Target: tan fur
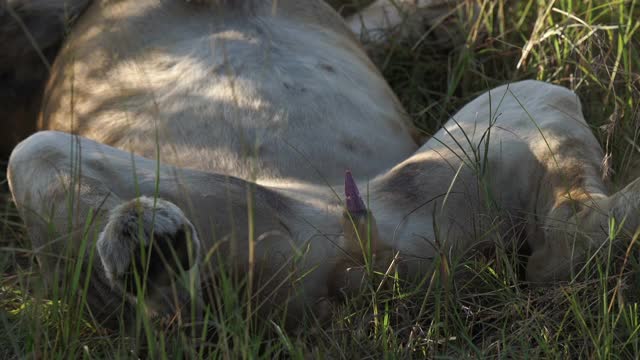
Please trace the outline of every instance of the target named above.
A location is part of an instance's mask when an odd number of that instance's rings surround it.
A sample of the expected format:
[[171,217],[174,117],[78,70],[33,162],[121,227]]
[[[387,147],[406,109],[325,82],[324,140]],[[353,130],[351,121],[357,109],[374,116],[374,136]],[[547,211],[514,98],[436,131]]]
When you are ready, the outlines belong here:
[[[602,150],[586,124],[576,95],[567,89],[536,81],[523,81],[490,90],[461,109],[433,138],[418,148],[413,139],[411,124],[401,105],[340,18],[322,2],[289,0],[254,2],[251,11],[235,12],[229,1],[215,1],[213,7],[179,1],[125,0],[94,4],[79,21],[53,67],[41,115],[42,130],[20,144],[13,152],[9,166],[9,183],[46,274],[56,272],[65,261],[47,254],[76,253],[84,236],[95,242],[97,233],[110,234],[99,241],[101,262],[96,262],[95,283],[111,282],[136,260],[119,253],[133,237],[121,224],[126,202],[135,203],[143,196],[163,198],[158,209],[148,206],[139,215],[146,227],[153,211],[163,211],[163,224],[177,224],[171,232],[158,223],[158,234],[176,234],[182,224],[192,224],[203,261],[196,267],[205,282],[221,259],[244,270],[259,269],[258,281],[274,280],[264,297],[269,309],[286,304],[294,320],[306,307],[324,315],[327,297],[359,288],[362,270],[367,258],[375,258],[375,270],[384,272],[392,258],[406,279],[426,277],[432,270],[433,258],[445,254],[459,258],[482,243],[488,230],[508,241],[514,228],[523,229],[533,252],[526,271],[529,280],[543,282],[568,278],[588,252],[599,247],[608,237],[602,229],[609,215],[628,218],[627,230],[635,230],[639,197],[636,183],[610,197],[599,175]],[[341,196],[344,170],[353,170],[372,217],[346,221]],[[111,293],[97,292],[98,303],[115,296]],[[362,248],[371,247],[373,254],[360,254]],[[75,202],[66,202],[71,193]]]
[[[467,24],[471,24],[479,9],[478,1],[450,0],[376,0],[361,11],[349,17],[346,22],[353,32],[360,35],[360,38],[375,42],[383,42],[390,36],[414,33],[419,29],[423,29],[432,34],[441,42],[447,42],[451,44],[460,43],[464,34],[461,30],[464,24],[456,23],[459,14],[459,18],[467,19]],[[447,23],[447,26],[438,26],[443,23]]]

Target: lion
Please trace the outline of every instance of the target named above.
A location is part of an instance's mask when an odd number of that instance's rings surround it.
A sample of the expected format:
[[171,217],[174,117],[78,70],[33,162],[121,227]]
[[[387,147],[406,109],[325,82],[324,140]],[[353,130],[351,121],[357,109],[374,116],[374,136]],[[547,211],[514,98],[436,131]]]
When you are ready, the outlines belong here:
[[[630,233],[637,228],[638,180],[612,195],[600,176],[603,151],[585,121],[577,95],[568,89],[541,81],[525,80],[490,89],[459,110],[438,132],[424,143],[401,104],[359,43],[359,35],[385,42],[383,32],[368,32],[369,23],[380,29],[398,25],[400,8],[381,0],[346,20],[320,0],[201,0],[77,1],[76,20],[51,68],[39,113],[38,131],[16,146],[9,159],[8,178],[12,196],[24,221],[41,269],[53,287],[69,263],[81,262],[84,274],[90,277],[87,302],[96,319],[106,318],[143,299],[145,309],[154,316],[177,316],[187,322],[189,303],[204,307],[202,285],[222,266],[231,266],[248,275],[248,286],[261,290],[262,311],[284,309],[293,321],[306,312],[321,318],[328,316],[327,301],[358,291],[368,272],[395,273],[404,280],[415,281],[430,276],[438,256],[465,256],[487,241],[525,242],[532,250],[526,266],[526,280],[540,284],[569,279],[591,253],[609,241],[609,218],[618,219]],[[444,1],[400,1],[403,5],[442,9]],[[487,231],[505,235],[502,239],[486,239]],[[64,2],[41,1],[51,7]]]

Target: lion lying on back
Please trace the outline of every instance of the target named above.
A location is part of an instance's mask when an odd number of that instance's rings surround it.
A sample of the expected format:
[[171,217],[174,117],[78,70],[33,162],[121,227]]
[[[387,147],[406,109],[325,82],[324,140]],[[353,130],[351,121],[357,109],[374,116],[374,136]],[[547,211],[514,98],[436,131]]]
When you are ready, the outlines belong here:
[[[352,31],[368,23],[395,26],[380,10],[389,2],[379,1],[347,24],[322,1],[279,0],[193,1],[124,0],[95,2],[82,13],[53,64],[40,114],[39,131],[18,145],[10,157],[9,178],[12,194],[24,220],[44,274],[59,272],[71,257],[88,258],[95,248],[99,261],[93,261],[88,303],[95,315],[101,319],[117,312],[123,298],[133,303],[140,285],[136,277],[147,277],[145,300],[150,313],[184,315],[185,302],[200,300],[199,286],[222,261],[256,275],[249,280],[257,288],[266,288],[267,311],[286,306],[292,316],[308,309],[324,317],[327,301],[339,293],[357,291],[364,267],[396,272],[407,281],[429,276],[434,258],[443,253],[461,257],[483,242],[488,229],[515,241],[514,231],[523,230],[531,251],[525,277],[534,283],[568,279],[587,255],[606,242],[608,217],[625,218],[625,227],[633,232],[637,225],[638,182],[611,196],[600,178],[602,150],[586,124],[576,95],[567,89],[536,81],[522,81],[490,90],[464,107],[422,146],[402,106],[360,46]],[[442,2],[426,1],[417,4],[426,8]]]

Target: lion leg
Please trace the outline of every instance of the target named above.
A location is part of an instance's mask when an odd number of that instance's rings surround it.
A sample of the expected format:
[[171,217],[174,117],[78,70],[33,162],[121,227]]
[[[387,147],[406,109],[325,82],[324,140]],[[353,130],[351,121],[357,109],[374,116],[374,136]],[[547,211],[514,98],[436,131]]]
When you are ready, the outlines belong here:
[[[385,41],[389,35],[396,34],[404,35],[415,33],[425,28],[434,33],[435,37],[444,42],[456,39],[456,42],[461,42],[461,37],[454,20],[457,8],[464,7],[465,12],[469,13],[468,4],[461,0],[377,0],[370,5],[346,19],[350,29],[363,40],[377,42]],[[470,7],[476,7],[476,4],[471,4]]]
[[[97,320],[114,320],[114,314],[122,313],[122,306],[132,308],[140,297],[144,299],[149,314],[163,316],[184,315],[184,303],[194,296],[193,286],[182,285],[181,279],[198,277],[196,264],[200,246],[196,230],[180,208],[171,202],[153,196],[177,196],[161,186],[159,192],[153,190],[156,167],[153,162],[110,147],[64,133],[45,131],[33,135],[18,145],[11,156],[8,168],[8,177],[12,195],[24,221],[42,272],[49,287],[69,286],[69,274],[82,267],[81,284],[88,278],[87,305]],[[134,178],[139,181],[137,188],[131,185]]]

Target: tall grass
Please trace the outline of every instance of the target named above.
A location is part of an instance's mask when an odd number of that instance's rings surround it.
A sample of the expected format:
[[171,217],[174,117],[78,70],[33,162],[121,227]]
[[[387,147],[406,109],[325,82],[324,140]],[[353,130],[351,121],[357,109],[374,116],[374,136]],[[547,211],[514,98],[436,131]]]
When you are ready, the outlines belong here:
[[[436,358],[497,357],[512,358],[637,358],[640,353],[640,265],[635,237],[620,257],[612,249],[594,258],[581,276],[570,283],[547,288],[530,288],[521,280],[521,260],[515,250],[499,245],[486,255],[462,260],[439,257],[437,271],[424,281],[429,285],[410,288],[389,280],[383,290],[371,285],[334,308],[331,322],[321,325],[309,318],[297,332],[286,332],[281,313],[253,317],[246,298],[246,284],[227,268],[215,269],[215,310],[204,315],[204,322],[216,330],[192,337],[140,318],[135,332],[127,335],[99,327],[82,310],[82,289],[88,285],[81,276],[72,277],[56,294],[43,294],[29,245],[13,208],[8,204],[2,213],[0,265],[3,275],[0,285],[0,358],[209,358]],[[479,0],[476,14],[460,13],[464,40],[453,48],[429,28],[405,38],[393,38],[380,46],[366,47],[425,136],[434,133],[457,109],[484,90],[509,81],[533,78],[566,86],[579,93],[586,118],[606,152],[603,173],[617,187],[640,175],[639,147],[640,127],[640,1],[552,0]],[[618,224],[611,224],[614,233]]]

